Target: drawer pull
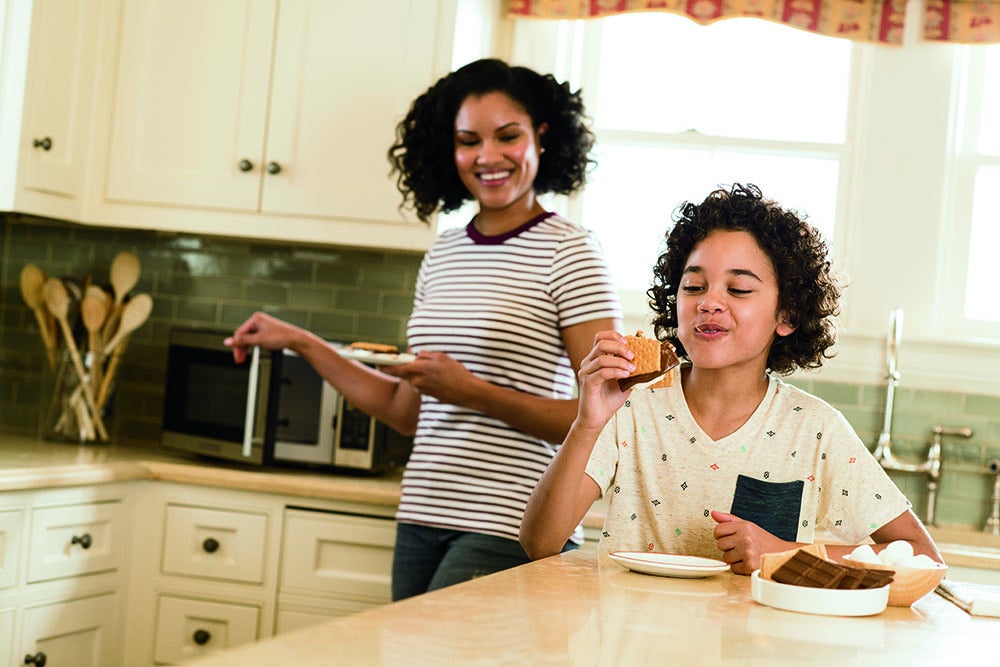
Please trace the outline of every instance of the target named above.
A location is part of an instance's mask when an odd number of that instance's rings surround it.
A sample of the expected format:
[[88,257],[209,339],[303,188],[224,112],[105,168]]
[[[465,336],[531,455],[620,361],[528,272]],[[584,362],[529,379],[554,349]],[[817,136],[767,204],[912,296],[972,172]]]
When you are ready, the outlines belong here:
[[281,165],[278,163],[273,161],[268,163],[267,168],[267,172],[272,175],[279,174],[282,170]]
[[33,139],[33,148],[40,148],[44,151],[49,151],[52,147],[52,139],[47,136],[41,139]]
[[44,652],[39,652],[34,655],[25,655],[24,659],[23,664],[28,665],[36,665],[36,667],[44,667],[47,661],[47,657]]
[[202,547],[205,552],[209,553],[213,553],[218,550],[220,545],[218,541],[213,538],[208,538],[203,541]]
[[84,534],[81,536],[73,536],[70,544],[79,544],[84,550],[89,549],[92,545],[92,538],[90,534]]
[[253,164],[250,160],[243,158],[238,164],[238,168],[243,172],[250,172],[253,168]]
[[197,629],[193,634],[193,640],[196,645],[202,646],[208,643],[211,639],[211,634],[207,631],[203,629]]

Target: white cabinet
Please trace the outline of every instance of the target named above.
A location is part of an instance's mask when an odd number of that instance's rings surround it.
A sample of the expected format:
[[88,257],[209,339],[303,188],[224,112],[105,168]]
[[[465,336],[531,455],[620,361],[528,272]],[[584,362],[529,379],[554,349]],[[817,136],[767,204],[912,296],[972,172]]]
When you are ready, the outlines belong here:
[[122,664],[123,622],[121,611],[122,582],[127,571],[125,540],[131,529],[131,484],[108,484],[99,486],[6,493],[0,496],[0,659],[5,664],[45,664],[51,667],[114,667]]
[[17,583],[21,545],[21,528],[23,521],[23,514],[21,510],[8,509],[0,512],[0,591],[14,587]]
[[104,203],[95,214],[102,222],[176,230],[340,244],[423,249],[433,240],[433,229],[399,212],[400,196],[390,175],[386,152],[395,139],[394,130],[413,98],[449,68],[456,0],[381,0],[377,2],[330,2],[326,0],[173,0],[123,0],[114,105],[111,109]]
[[82,212],[82,202],[90,150],[96,73],[99,57],[99,45],[110,30],[102,0],[36,0],[30,1],[0,0],[0,174],[0,210],[13,210],[78,220]]
[[74,600],[25,608],[21,643],[18,656],[25,656],[18,664],[46,665],[50,667],[103,667],[120,663],[116,656],[119,650],[120,636],[113,627],[115,619],[116,599],[112,593]]
[[254,641],[272,635],[283,501],[277,495],[158,482],[147,486],[137,502],[137,513],[147,519],[137,529],[131,557],[136,566],[131,575],[125,656],[127,665],[175,664],[216,651]]
[[285,513],[285,524],[280,581],[277,628],[279,632],[299,627],[332,617],[346,615],[391,602],[391,572],[396,523],[389,518],[354,516],[330,512],[289,509]]

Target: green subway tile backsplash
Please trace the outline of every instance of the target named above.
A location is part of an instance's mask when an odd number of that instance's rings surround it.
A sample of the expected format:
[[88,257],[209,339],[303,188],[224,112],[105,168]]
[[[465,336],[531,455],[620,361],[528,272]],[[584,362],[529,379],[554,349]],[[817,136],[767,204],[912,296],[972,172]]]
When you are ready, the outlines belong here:
[[[44,356],[33,316],[22,302],[17,280],[24,263],[35,262],[48,273],[107,283],[110,261],[120,249],[133,250],[142,261],[142,276],[135,292],[149,292],[156,303],[150,321],[133,335],[123,362],[119,387],[108,422],[114,440],[154,448],[159,440],[166,343],[170,328],[177,326],[232,330],[257,308],[305,327],[326,338],[347,341],[361,339],[403,345],[420,257],[414,254],[259,242],[74,225],[15,214],[0,215],[0,428],[30,434],[37,432]],[[938,524],[981,527],[988,515],[992,479],[984,472],[987,461],[1000,457],[1000,397],[918,390],[904,385],[896,390],[893,420],[893,453],[908,461],[924,461],[934,425],[973,427],[972,439],[944,438],[936,512]],[[811,374],[790,381],[840,409],[872,450],[883,424],[885,387],[824,382]],[[918,516],[925,517],[928,492],[925,475],[892,472],[893,479],[910,500]]]

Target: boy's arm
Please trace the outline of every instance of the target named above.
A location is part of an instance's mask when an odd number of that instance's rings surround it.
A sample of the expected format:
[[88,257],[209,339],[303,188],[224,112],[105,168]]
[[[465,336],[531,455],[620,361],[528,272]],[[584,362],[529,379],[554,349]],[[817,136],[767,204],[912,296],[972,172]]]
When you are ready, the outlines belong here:
[[[871,545],[874,551],[879,552],[890,543],[897,540],[901,540],[909,542],[913,548],[914,555],[925,554],[939,563],[943,563],[943,559],[932,538],[922,523],[909,508],[901,514],[872,533],[871,537],[875,544]],[[843,556],[849,555],[857,545],[827,545],[827,552],[830,557],[840,560]]]
[[543,475],[530,497],[523,516],[519,535],[521,544],[528,556],[533,560],[559,553],[574,530],[601,493],[599,486],[585,471],[590,455],[599,433],[582,427],[575,421],[563,444]]
[[606,331],[596,334],[593,348],[583,360],[578,374],[579,384],[578,413],[562,445],[531,494],[523,516],[519,535],[521,544],[530,558],[537,559],[559,553],[574,530],[593,503],[600,497],[600,486],[585,473],[592,450],[603,428],[623,404],[629,393],[620,391],[617,380],[627,376],[636,369],[631,360],[633,356],[620,332]]

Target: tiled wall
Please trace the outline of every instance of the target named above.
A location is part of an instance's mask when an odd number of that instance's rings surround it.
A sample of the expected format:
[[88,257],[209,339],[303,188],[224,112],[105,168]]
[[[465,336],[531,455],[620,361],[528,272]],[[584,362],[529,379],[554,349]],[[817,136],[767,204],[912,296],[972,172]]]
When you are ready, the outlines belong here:
[[335,248],[261,244],[245,241],[81,226],[13,214],[0,214],[0,253],[2,258],[0,312],[0,428],[35,434],[39,426],[40,376],[44,363],[42,342],[32,312],[24,305],[18,282],[23,265],[34,262],[48,274],[82,280],[89,275],[96,284],[108,285],[110,261],[120,249],[135,252],[142,263],[141,279],[132,293],[145,292],[152,296],[155,307],[148,323],[133,334],[123,359],[108,426],[115,441],[155,447],[159,435],[167,335],[172,326],[202,327],[231,331],[257,308],[307,328],[331,340],[352,341],[362,339],[401,345],[405,339],[405,326],[411,308],[419,255]]
[[[110,261],[119,249],[133,250],[142,261],[142,276],[136,291],[149,292],[156,302],[150,322],[135,334],[128,348],[109,426],[115,441],[155,447],[159,437],[166,335],[171,326],[206,326],[230,331],[257,307],[309,328],[330,339],[403,343],[419,256],[414,255],[317,247],[304,247],[76,226],[12,214],[0,217],[0,246],[2,289],[0,293],[0,428],[29,434],[37,431],[40,400],[39,374],[43,364],[42,348],[32,315],[23,303],[17,283],[23,264],[34,261],[48,273],[107,283]],[[893,452],[902,459],[924,461],[933,425],[973,427],[972,439],[945,438],[943,449],[942,477],[936,504],[938,524],[981,527],[988,515],[992,481],[983,471],[988,460],[1000,457],[1000,397],[914,390],[903,386],[896,393],[893,427]],[[796,379],[794,383],[816,394],[842,410],[864,441],[873,447],[882,427],[885,387],[824,382],[814,379]],[[926,478],[917,474],[892,474],[923,518],[927,495]]]

